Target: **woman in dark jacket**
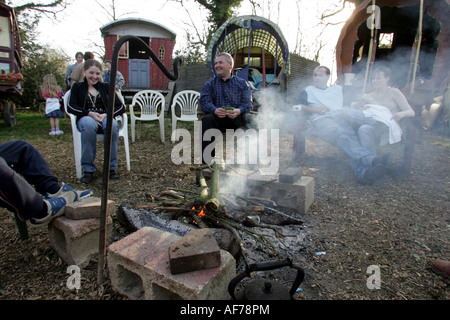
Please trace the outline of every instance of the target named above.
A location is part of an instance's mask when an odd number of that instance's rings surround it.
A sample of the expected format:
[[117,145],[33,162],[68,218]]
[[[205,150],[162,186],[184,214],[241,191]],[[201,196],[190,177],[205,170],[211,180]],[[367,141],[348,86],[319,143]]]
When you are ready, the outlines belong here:
[[[109,85],[102,82],[102,65],[97,61],[92,59],[86,61],[84,65],[85,75],[84,81],[72,84],[70,99],[67,110],[71,113],[77,116],[77,126],[81,133],[82,154],[81,159],[81,164],[83,171],[82,182],[89,183],[92,181],[93,174],[96,170],[95,164],[97,133],[104,133],[106,130],[107,121],[106,121],[108,101]],[[116,179],[119,177],[117,173],[118,162],[117,151],[119,132],[119,123],[114,119],[112,129],[111,153],[110,164],[110,179]],[[114,113],[114,117],[121,115],[125,112],[125,107],[120,99],[116,95]]]

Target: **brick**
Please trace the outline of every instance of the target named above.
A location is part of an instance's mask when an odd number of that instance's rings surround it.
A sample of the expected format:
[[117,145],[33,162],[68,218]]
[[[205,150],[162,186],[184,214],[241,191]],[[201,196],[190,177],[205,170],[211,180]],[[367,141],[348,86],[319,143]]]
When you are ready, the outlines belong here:
[[290,168],[289,168],[279,174],[279,182],[284,183],[292,184],[296,182],[301,178],[302,170],[303,169],[299,168],[292,167]]
[[220,256],[220,249],[210,229],[208,228],[193,230],[170,246],[169,247],[169,253],[170,269],[172,274],[177,274],[194,271],[217,267],[221,265]]
[[[69,219],[76,220],[81,220],[95,218],[100,218],[101,208],[101,198],[95,197],[90,197],[83,200],[71,203],[66,206],[65,213],[65,217]],[[115,208],[115,203],[111,200],[107,200],[107,216],[114,214]]]
[[[100,231],[100,219],[72,220],[62,216],[53,220],[51,224],[49,224],[49,239],[52,246],[64,262],[65,261],[68,265],[76,265],[82,268],[86,267],[89,264],[90,260],[98,255]],[[111,217],[108,217],[107,222],[107,240],[109,243],[112,233],[112,221]]]
[[175,275],[171,273],[169,263],[169,247],[181,238],[177,235],[150,227],[145,227],[112,244],[108,248],[108,268],[113,289],[133,300],[167,300],[171,299],[198,300],[212,299],[217,300],[230,299],[228,291],[228,284],[236,276],[236,263],[233,257],[228,252],[221,250],[221,263],[219,267],[201,270]]

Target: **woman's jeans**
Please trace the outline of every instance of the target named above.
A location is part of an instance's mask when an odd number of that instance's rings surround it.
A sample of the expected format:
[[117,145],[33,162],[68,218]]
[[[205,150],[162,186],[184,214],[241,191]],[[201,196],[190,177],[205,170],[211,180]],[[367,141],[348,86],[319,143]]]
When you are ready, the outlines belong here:
[[[81,134],[81,145],[82,147],[81,164],[83,172],[92,172],[96,171],[95,160],[96,156],[97,134],[103,134],[106,132],[107,118],[104,119],[101,125],[90,116],[86,116],[79,119],[77,126]],[[110,165],[110,170],[116,170],[118,166],[118,159],[117,150],[119,134],[119,123],[113,118],[111,146]],[[104,144],[106,149],[106,139],[104,139]]]

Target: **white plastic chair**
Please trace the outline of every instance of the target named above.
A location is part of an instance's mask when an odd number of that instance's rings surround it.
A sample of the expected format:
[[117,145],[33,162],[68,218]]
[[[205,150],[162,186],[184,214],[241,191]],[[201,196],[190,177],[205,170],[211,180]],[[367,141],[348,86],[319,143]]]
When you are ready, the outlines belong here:
[[[82,178],[81,158],[81,154],[82,150],[81,145],[81,133],[78,129],[76,123],[76,116],[68,112],[67,109],[70,99],[70,90],[64,95],[64,107],[66,112],[69,116],[71,120],[74,148],[75,159],[76,173],[77,178]],[[131,170],[129,149],[128,132],[127,114],[123,113],[122,115],[116,118],[120,125],[119,132],[119,137],[123,137],[124,141],[125,151],[126,156],[127,170],[129,171]],[[104,139],[104,134],[97,134],[97,140]],[[120,94],[118,94],[119,98],[124,101]]]
[[[132,142],[135,142],[136,131],[135,128],[137,119],[139,121],[138,126],[138,130],[137,137],[140,138],[141,125],[141,121],[148,121],[159,120],[159,123],[161,140],[164,144],[165,140],[164,133],[164,122],[165,102],[165,98],[160,92],[152,90],[143,90],[136,93],[133,98],[130,107],[131,132],[132,138]],[[140,116],[137,116],[134,112],[140,109]]]
[[173,101],[171,106],[172,120],[172,132],[171,139],[172,143],[179,140],[176,134],[177,125],[177,121],[194,121],[198,120],[198,109],[199,105],[200,93],[196,91],[190,90],[184,90],[179,92],[174,96]]

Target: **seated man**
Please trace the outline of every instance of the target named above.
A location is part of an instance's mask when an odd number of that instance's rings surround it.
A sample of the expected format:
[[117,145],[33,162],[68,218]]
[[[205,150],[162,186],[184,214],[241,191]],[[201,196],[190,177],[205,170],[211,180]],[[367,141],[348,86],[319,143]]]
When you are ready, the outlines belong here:
[[[64,183],[60,187],[56,177],[52,175],[47,163],[37,149],[27,142],[18,140],[0,144],[0,206],[4,207],[13,212],[23,221],[29,220],[31,225],[37,227],[46,225],[54,218],[64,213],[66,204],[74,202],[87,197],[92,194],[91,190],[79,191],[74,190]],[[40,196],[45,196],[45,200]]]
[[[312,121],[313,129],[312,134],[342,150],[350,160],[351,165],[355,175],[363,184],[373,184],[389,172],[385,165],[387,161],[386,157],[376,157],[375,153],[363,147],[359,137],[357,136],[354,126],[356,122],[359,126],[367,121],[374,121],[371,119],[366,119],[360,111],[348,108],[343,108],[343,100],[342,87],[336,85],[330,87],[327,85],[330,75],[330,71],[327,67],[319,66],[314,71],[314,84],[305,88],[301,93],[298,101],[302,112],[308,116]],[[294,144],[294,157],[298,155],[298,146]]]
[[217,76],[211,79],[204,84],[201,90],[200,103],[202,110],[206,114],[202,120],[202,158],[204,163],[210,163],[214,155],[205,157],[203,152],[210,143],[209,141],[204,141],[203,137],[206,131],[213,128],[218,129],[223,133],[227,129],[236,129],[245,126],[245,114],[251,111],[252,102],[251,95],[251,91],[246,81],[238,77],[232,75],[234,61],[231,55],[227,53],[219,53],[215,60],[215,68]]

